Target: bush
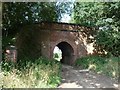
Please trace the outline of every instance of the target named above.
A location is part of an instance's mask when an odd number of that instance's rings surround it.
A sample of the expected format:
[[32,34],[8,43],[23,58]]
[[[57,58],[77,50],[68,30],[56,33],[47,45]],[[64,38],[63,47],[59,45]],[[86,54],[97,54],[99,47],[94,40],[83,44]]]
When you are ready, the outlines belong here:
[[117,79],[119,77],[118,68],[118,60],[120,60],[120,58],[118,57],[111,57],[107,58],[98,56],[86,56],[88,57],[78,58],[80,59],[76,60],[75,64],[76,66],[80,66],[82,69],[88,69],[96,72],[100,74],[105,74],[109,76]]
[[[49,60],[46,58],[44,58],[40,57],[39,59],[32,61],[34,60],[29,60],[28,62],[28,58],[27,58],[23,60],[20,60],[25,62],[20,62],[13,66],[10,66],[9,69],[5,69],[11,64],[9,63],[2,63],[2,72],[0,73],[2,77],[1,79],[2,83],[0,83],[0,87],[1,86],[4,88],[50,88],[57,87],[57,86],[60,82],[61,80],[60,75],[60,71],[61,67],[60,63],[55,61],[56,60]],[[9,80],[9,84],[8,82]]]
[[97,56],[86,56],[88,57],[83,57],[78,59],[77,61],[76,59],[75,65],[77,66],[81,66],[83,68],[89,68],[89,65],[94,64],[98,65],[106,63],[106,59],[105,61],[104,58]]
[[99,31],[95,38],[96,40],[96,44],[93,46],[97,49],[95,50],[100,54],[101,53],[105,53],[105,51],[106,51],[108,55],[113,56],[118,56],[116,57],[120,56],[120,45],[119,47],[120,43],[120,41],[119,43],[120,39],[119,35],[120,37],[120,32],[117,32],[119,31],[112,29],[114,30],[103,30]]

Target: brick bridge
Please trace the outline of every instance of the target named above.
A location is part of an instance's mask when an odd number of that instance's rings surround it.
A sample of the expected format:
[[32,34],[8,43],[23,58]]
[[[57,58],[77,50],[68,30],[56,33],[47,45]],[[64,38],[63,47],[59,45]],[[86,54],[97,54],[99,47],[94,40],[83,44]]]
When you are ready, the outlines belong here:
[[[62,53],[62,57],[61,62],[67,64],[73,64],[77,58],[79,58],[87,55],[87,51],[86,49],[85,42],[84,44],[85,38],[84,39],[83,35],[82,31],[87,31],[92,30],[88,27],[80,26],[80,25],[64,23],[48,22],[40,22],[42,23],[37,23],[33,25],[27,25],[23,27],[22,27],[21,31],[18,36],[17,39],[16,45],[18,49],[18,56],[22,56],[22,53],[25,52],[26,52],[25,54],[26,56],[29,55],[33,57],[37,57],[41,56],[49,58],[53,58],[53,51],[56,45],[60,50],[61,48]],[[24,48],[25,46],[25,50]]]

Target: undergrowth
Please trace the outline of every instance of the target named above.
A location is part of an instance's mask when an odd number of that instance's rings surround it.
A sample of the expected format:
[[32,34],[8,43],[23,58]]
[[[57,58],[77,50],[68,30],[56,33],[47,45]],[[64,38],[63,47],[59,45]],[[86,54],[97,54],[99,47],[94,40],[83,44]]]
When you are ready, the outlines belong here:
[[3,62],[1,63],[2,69],[1,67],[2,71],[0,73],[1,78],[0,79],[0,87],[5,88],[53,88],[57,87],[58,83],[59,85],[61,80],[60,74],[61,64],[55,60],[49,60],[46,58],[42,58],[42,57],[36,60],[28,60],[28,58],[25,58],[25,59],[18,62],[18,63],[7,62]]
[[80,58],[76,60],[75,65],[82,68],[83,69],[88,69],[93,71],[99,74],[104,74],[113,78],[118,79],[119,75],[119,67],[118,69],[119,65],[118,67],[118,62],[120,59],[119,57],[109,57],[109,58],[97,56],[88,56],[86,57]]

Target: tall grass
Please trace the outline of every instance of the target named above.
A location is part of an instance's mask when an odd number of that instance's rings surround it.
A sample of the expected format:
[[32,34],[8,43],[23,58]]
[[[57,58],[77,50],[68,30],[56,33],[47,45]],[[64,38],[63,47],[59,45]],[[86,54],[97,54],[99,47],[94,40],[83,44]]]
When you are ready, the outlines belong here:
[[96,72],[100,74],[104,74],[116,79],[118,79],[119,75],[119,70],[118,72],[119,68],[118,63],[120,60],[120,58],[118,57],[109,57],[109,58],[97,56],[86,56],[88,57],[78,58],[80,59],[76,60],[75,65],[78,66],[79,66],[84,69],[88,69]]
[[2,63],[2,72],[0,72],[0,76],[2,76],[0,81],[1,81],[0,83],[0,87],[7,88],[53,88],[57,87],[58,83],[59,85],[61,80],[60,73],[61,66],[60,63],[54,60],[49,60],[46,58],[42,58],[42,57],[38,59],[33,61],[34,60],[28,60],[28,58],[27,58],[16,64],[12,63]]

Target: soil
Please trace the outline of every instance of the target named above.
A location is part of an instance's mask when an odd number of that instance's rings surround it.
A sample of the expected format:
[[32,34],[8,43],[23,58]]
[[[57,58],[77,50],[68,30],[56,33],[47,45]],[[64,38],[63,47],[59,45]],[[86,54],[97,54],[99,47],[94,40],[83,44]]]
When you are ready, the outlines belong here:
[[57,87],[60,88],[113,88],[117,89],[118,87],[118,81],[107,76],[94,73],[94,72],[87,70],[83,70],[67,65],[62,65],[62,73],[61,71],[62,77],[62,83]]

